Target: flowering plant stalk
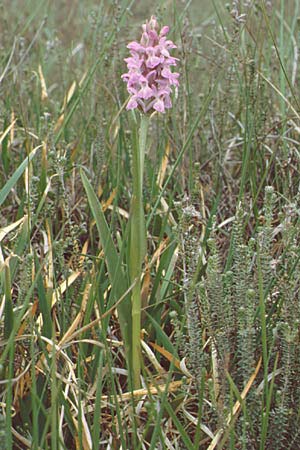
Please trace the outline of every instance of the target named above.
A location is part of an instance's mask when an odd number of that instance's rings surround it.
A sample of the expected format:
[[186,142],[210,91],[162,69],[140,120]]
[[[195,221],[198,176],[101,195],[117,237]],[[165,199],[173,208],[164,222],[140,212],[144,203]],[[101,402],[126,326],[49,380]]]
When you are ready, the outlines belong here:
[[170,95],[174,85],[177,89],[179,74],[171,71],[171,67],[176,65],[177,58],[171,57],[169,50],[176,48],[173,42],[165,37],[169,31],[169,27],[165,26],[160,30],[156,19],[153,15],[149,21],[142,26],[143,31],[140,42],[132,42],[128,44],[131,56],[125,59],[129,71],[121,76],[127,84],[127,89],[130,95],[127,110],[137,109],[141,112],[138,144],[133,146],[132,172],[133,178],[133,188],[130,221],[131,229],[130,238],[130,265],[129,270],[131,281],[135,283],[132,292],[132,361],[131,365],[133,388],[140,388],[141,360],[141,347],[140,343],[141,321],[141,281],[143,261],[146,253],[146,238],[145,221],[143,205],[143,183],[144,161],[148,128],[151,114],[156,112],[165,113],[166,109],[171,108],[172,104]]
[[132,292],[132,366],[132,381],[135,388],[140,388],[141,357],[140,352],[141,307],[141,281],[143,261],[146,253],[146,238],[145,221],[143,205],[143,182],[144,158],[149,120],[149,116],[143,115],[141,118],[138,143],[134,146],[132,164],[133,186],[131,209],[130,248],[130,265],[129,270],[131,281],[135,283]]

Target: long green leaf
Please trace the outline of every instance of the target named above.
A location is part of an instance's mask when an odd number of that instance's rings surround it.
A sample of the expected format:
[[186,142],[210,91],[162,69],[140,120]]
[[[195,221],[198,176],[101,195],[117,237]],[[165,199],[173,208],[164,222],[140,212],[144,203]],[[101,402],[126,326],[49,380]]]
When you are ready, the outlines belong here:
[[41,273],[40,266],[37,255],[35,255],[35,263],[36,271],[39,275],[36,277],[37,281],[37,287],[39,302],[39,306],[43,319],[43,325],[42,332],[45,337],[51,338],[52,334],[52,325],[51,308],[51,304],[45,290]]
[[179,358],[176,350],[166,333],[165,333],[161,327],[153,317],[146,311],[146,313],[147,317],[152,324],[155,329],[158,338],[162,344],[165,349],[172,354],[175,358]]
[[12,303],[11,288],[11,282],[10,269],[9,264],[5,264],[4,268],[5,274],[5,310],[4,331],[4,339],[8,339],[13,329],[14,325],[14,316]]
[[171,418],[180,435],[181,439],[183,442],[187,450],[194,450],[194,446],[192,442],[189,437],[188,433],[186,432],[184,427],[181,423],[172,407],[166,399],[164,406],[167,412]]
[[41,145],[40,145],[34,149],[24,160],[19,166],[13,174],[11,178],[7,181],[3,188],[0,191],[0,206],[3,204],[11,190],[15,185],[23,173],[27,166],[36,154],[39,148],[41,148]]
[[[120,257],[116,249],[104,214],[100,203],[91,185],[84,172],[80,171],[81,177],[88,199],[89,205],[95,220],[104,254],[110,280],[112,284],[112,292],[114,292],[115,301],[122,297],[128,287],[126,279],[121,267]],[[131,353],[131,306],[130,297],[128,296],[117,307],[120,323],[121,330],[127,352]],[[127,354],[128,362],[129,360],[129,354]]]

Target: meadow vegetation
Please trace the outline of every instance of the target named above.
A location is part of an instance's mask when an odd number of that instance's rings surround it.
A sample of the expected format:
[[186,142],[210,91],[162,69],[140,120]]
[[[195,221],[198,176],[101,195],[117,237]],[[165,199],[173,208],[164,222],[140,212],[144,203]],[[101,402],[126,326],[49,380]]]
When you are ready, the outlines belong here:
[[[295,450],[300,448],[300,250],[300,187],[299,28],[300,0],[228,0],[178,0],[143,2],[131,0],[87,0],[83,1],[3,0],[0,7],[0,449],[69,450],[74,449],[187,450]],[[152,116],[147,135],[143,189],[147,244],[140,283],[142,360],[140,389],[134,389],[129,365],[132,344],[122,342],[131,325],[131,296],[138,283],[132,275],[130,213],[132,190],[132,154],[137,141],[138,112],[126,111],[128,94],[121,76],[126,71],[127,43],[139,37],[141,23],[154,14],[161,25],[170,25],[170,38],[178,45],[173,55],[179,58],[180,86],[169,111]]]

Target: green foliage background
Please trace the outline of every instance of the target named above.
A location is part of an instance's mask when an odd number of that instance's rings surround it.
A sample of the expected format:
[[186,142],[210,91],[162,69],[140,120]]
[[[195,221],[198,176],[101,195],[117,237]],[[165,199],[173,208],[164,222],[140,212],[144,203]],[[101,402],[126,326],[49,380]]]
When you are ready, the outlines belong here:
[[[47,1],[0,1],[0,449],[245,449],[297,449],[300,431],[299,296],[299,69],[299,1],[194,1],[140,2],[123,0]],[[125,70],[126,44],[140,35],[140,25],[153,13],[161,24],[168,24],[180,59],[181,84],[170,113],[151,118],[145,163],[144,206],[147,229],[147,255],[144,262],[142,284],[142,391],[130,392],[126,360],[131,350],[122,341],[130,307],[129,240],[130,232],[128,219],[132,188],[131,161],[138,115],[126,112],[127,90],[120,77]]]

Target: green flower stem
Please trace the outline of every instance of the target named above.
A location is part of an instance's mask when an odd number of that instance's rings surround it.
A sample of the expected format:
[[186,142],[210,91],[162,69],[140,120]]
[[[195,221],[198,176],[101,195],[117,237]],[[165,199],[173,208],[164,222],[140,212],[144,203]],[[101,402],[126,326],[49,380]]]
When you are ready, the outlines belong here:
[[142,114],[141,118],[138,143],[136,141],[133,150],[132,172],[133,178],[133,191],[131,208],[130,249],[130,265],[129,269],[131,282],[135,282],[132,292],[132,376],[133,388],[138,389],[140,386],[141,360],[141,346],[140,342],[141,320],[141,284],[142,266],[146,251],[146,236],[145,221],[143,203],[143,182],[144,158],[149,120],[148,116]]

